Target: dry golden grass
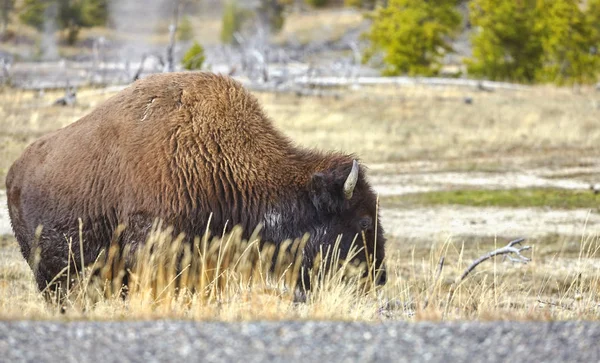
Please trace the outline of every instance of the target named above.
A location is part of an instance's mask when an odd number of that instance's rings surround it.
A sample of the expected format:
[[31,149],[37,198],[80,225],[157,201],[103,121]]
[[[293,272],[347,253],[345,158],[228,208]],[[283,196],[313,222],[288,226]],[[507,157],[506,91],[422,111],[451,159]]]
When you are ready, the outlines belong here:
[[283,29],[274,37],[276,42],[282,43],[292,41],[302,44],[307,44],[314,41],[322,42],[327,41],[337,41],[349,30],[359,27],[364,20],[363,14],[358,11],[351,9],[327,9],[323,10],[315,10],[302,13],[291,13],[286,17]]
[[[528,91],[515,91],[477,92],[470,89],[411,86],[399,88],[387,87],[364,87],[355,91],[340,90],[340,97],[304,98],[267,94],[260,97],[266,105],[266,109],[276,122],[284,127],[293,138],[306,145],[355,151],[369,162],[423,159],[436,160],[463,160],[474,157],[537,156],[550,160],[557,155],[562,159],[576,156],[596,154],[599,148],[600,130],[596,125],[600,103],[600,95],[591,91],[578,94],[568,90],[538,87]],[[473,97],[473,105],[465,104],[462,99],[466,96]]]
[[[63,319],[104,320],[169,318],[222,320],[289,319],[320,319],[377,321],[385,319],[436,320],[476,319],[481,320],[552,320],[575,319],[597,320],[600,316],[599,304],[600,274],[598,258],[600,239],[596,236],[588,236],[576,241],[554,238],[543,241],[533,241],[532,262],[525,264],[513,263],[498,257],[480,265],[457,286],[451,298],[449,292],[459,275],[478,256],[505,245],[505,241],[466,244],[448,240],[428,246],[404,244],[393,250],[387,262],[390,280],[384,288],[371,290],[351,279],[347,282],[342,281],[340,271],[320,280],[319,287],[304,304],[293,303],[294,282],[298,272],[298,265],[291,259],[281,260],[275,273],[269,274],[270,251],[258,251],[256,242],[244,243],[234,233],[217,239],[210,245],[199,239],[193,253],[188,248],[182,263],[187,268],[176,270],[173,257],[179,246],[167,233],[157,230],[149,239],[149,245],[161,252],[150,254],[146,248],[140,255],[144,262],[133,268],[128,293],[124,299],[119,293],[118,284],[103,284],[90,278],[89,270],[82,275],[76,269],[64,272],[77,282],[68,292],[62,303],[46,302],[35,286],[29,266],[20,258],[15,241],[9,238],[2,241],[0,265],[0,319]],[[120,260],[101,269],[101,276],[120,275]],[[439,278],[439,256],[445,256],[445,263]],[[342,271],[353,272],[340,261]]]
[[[75,289],[65,303],[67,313],[61,314],[59,305],[45,303],[33,283],[32,275],[13,238],[6,237],[0,241],[0,319],[130,319],[172,317],[187,319],[245,320],[252,319],[340,319],[344,320],[417,319],[537,319],[598,319],[599,257],[600,237],[586,235],[582,230],[582,238],[552,236],[526,242],[534,247],[530,264],[514,264],[499,257],[481,265],[459,285],[451,301],[446,298],[453,281],[473,259],[507,243],[491,237],[425,241],[398,240],[391,236],[388,245],[389,282],[381,291],[362,294],[355,284],[345,285],[334,279],[305,304],[293,305],[290,287],[256,278],[249,284],[240,284],[234,273],[227,275],[224,285],[229,287],[212,294],[205,284],[203,293],[176,295],[170,277],[157,284],[150,277],[129,293],[127,300],[111,296],[93,300],[94,290],[84,293]],[[584,88],[579,94],[571,90],[537,87],[527,91],[478,92],[470,89],[415,86],[411,87],[365,87],[355,90],[339,90],[339,96],[299,97],[292,94],[256,93],[273,121],[298,143],[323,149],[334,149],[355,152],[370,166],[403,161],[436,163],[450,169],[496,170],[506,165],[513,167],[578,165],[597,155],[600,143],[600,129],[596,127],[600,95]],[[59,107],[50,105],[63,92],[48,92],[39,98],[32,92],[4,90],[0,94],[0,177],[2,181],[8,168],[28,144],[41,135],[73,122],[113,93],[90,89],[79,91],[77,106]],[[435,280],[439,257],[447,257],[440,278]],[[473,105],[463,103],[463,96],[473,97]],[[387,172],[377,166],[372,172]]]

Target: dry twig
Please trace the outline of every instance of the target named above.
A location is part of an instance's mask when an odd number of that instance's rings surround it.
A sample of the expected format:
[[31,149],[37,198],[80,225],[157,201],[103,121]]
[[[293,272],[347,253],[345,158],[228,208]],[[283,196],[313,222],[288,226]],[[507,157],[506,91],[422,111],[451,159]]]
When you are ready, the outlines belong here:
[[520,238],[509,242],[507,246],[498,249],[488,253],[480,257],[471,264],[463,273],[460,277],[454,284],[457,285],[466,278],[469,273],[473,270],[480,264],[485,261],[495,256],[502,255],[515,254],[518,258],[511,258],[511,261],[516,262],[528,263],[532,259],[525,257],[520,252],[531,249],[530,245],[517,248],[513,246],[519,245],[526,239]]
[[568,310],[572,312],[573,308],[564,304],[560,303],[555,303],[555,302],[538,299],[537,300],[538,303],[552,306],[560,308],[564,310]]
[[442,271],[444,264],[445,260],[445,256],[441,256],[440,260],[439,261],[437,271],[433,281],[430,287],[428,294],[425,299],[423,307],[423,309],[427,308],[428,304],[429,304],[429,300],[438,281]]
[[506,246],[490,252],[476,259],[471,265],[467,267],[458,279],[454,282],[449,291],[446,303],[446,314],[449,307],[450,303],[457,288],[460,284],[468,275],[471,272],[481,263],[495,256],[513,254],[517,256],[516,258],[511,258],[511,261],[525,263],[531,261],[531,259],[522,255],[521,252],[526,250],[530,250],[531,246],[514,247],[521,244],[526,239],[522,238],[518,238],[509,242]]

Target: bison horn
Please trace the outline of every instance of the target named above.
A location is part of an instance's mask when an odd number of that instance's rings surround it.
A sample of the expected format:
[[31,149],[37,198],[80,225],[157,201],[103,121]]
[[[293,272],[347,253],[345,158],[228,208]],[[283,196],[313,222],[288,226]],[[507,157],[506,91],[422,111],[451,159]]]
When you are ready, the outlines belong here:
[[359,168],[358,162],[355,160],[353,160],[353,165],[351,170],[344,184],[344,194],[346,199],[348,200],[352,198],[354,190],[358,180]]

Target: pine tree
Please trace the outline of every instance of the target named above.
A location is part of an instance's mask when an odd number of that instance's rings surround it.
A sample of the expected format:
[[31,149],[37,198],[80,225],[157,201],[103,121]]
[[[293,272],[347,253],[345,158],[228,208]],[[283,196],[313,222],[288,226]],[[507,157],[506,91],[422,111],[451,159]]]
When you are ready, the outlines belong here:
[[29,25],[34,27],[39,30],[42,30],[44,25],[44,13],[49,4],[38,0],[24,0],[23,2],[22,9],[19,15],[19,18],[21,22]]
[[184,55],[181,63],[185,69],[190,70],[197,70],[201,69],[203,65],[205,60],[205,56],[204,49],[196,40],[193,44]]
[[388,6],[377,10],[373,18],[373,24],[367,38],[371,41],[371,46],[365,55],[365,61],[369,60],[380,49],[384,54],[383,60],[386,65],[384,75],[397,75],[401,74],[416,75],[435,75],[440,71],[442,57],[452,49],[448,40],[456,31],[460,25],[461,19],[460,15],[456,8],[456,0],[432,0],[428,1],[416,0],[390,0]]
[[594,53],[594,28],[585,15],[578,0],[538,0],[538,6],[540,10],[540,29],[542,33],[542,45],[544,53],[543,66],[538,73],[538,79],[542,81],[554,82],[558,84],[583,84],[597,81],[599,59]]
[[596,57],[596,58],[600,57],[600,0],[588,0],[586,9],[585,13],[586,21],[591,27],[592,34],[591,35],[593,45],[592,52]]
[[469,5],[471,25],[475,27],[472,38],[473,56],[465,61],[469,74],[488,78],[492,80],[505,80],[523,82],[534,82],[542,61],[542,48],[539,31],[537,29],[537,13],[536,0],[473,0]]

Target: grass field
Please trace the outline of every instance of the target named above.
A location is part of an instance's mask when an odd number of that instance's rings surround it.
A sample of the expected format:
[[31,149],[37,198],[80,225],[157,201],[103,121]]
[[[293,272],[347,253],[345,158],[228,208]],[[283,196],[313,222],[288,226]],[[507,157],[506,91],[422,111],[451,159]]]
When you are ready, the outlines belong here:
[[[600,128],[596,127],[600,109],[600,94],[590,89],[574,90],[537,87],[524,91],[483,92],[464,88],[414,86],[410,87],[377,87],[338,90],[332,96],[300,97],[293,94],[256,93],[268,114],[285,133],[304,146],[355,152],[366,162],[374,185],[386,191],[387,183],[406,191],[381,194],[382,223],[388,232],[388,285],[363,295],[356,286],[340,284],[336,276],[305,304],[292,304],[292,293],[279,282],[260,277],[248,283],[225,267],[226,287],[207,296],[190,293],[182,297],[175,296],[168,272],[159,284],[155,276],[140,277],[140,282],[125,301],[118,297],[107,297],[94,301],[81,291],[71,292],[64,315],[59,305],[46,303],[35,289],[30,269],[21,256],[14,238],[7,234],[0,239],[0,317],[7,319],[128,319],[174,317],[188,319],[238,320],[243,319],[331,319],[375,321],[385,319],[437,320],[441,319],[522,320],[582,319],[596,320],[600,317],[598,293],[600,282],[598,196],[584,186],[600,182],[600,164],[596,159],[600,148]],[[73,122],[113,93],[95,89],[80,90],[74,107],[54,107],[51,102],[63,93],[47,92],[43,95],[6,89],[0,93],[0,178],[4,180],[5,173],[24,148],[39,136]],[[454,282],[474,259],[504,245],[514,237],[526,237],[531,250],[522,252],[533,260],[525,265],[500,256],[483,263],[458,284]],[[445,234],[445,226],[431,223],[444,212],[467,226],[458,233]],[[572,227],[568,232],[553,230],[554,219],[545,220],[552,212],[571,217],[561,222]],[[520,226],[519,233],[499,231],[507,216]],[[418,225],[431,234],[410,234]],[[466,208],[485,222],[471,221]],[[411,225],[401,218],[411,213]],[[209,278],[202,287],[214,286]],[[540,180],[551,187],[539,188]],[[440,271],[439,259],[446,258]],[[471,96],[471,105],[462,101]]]

